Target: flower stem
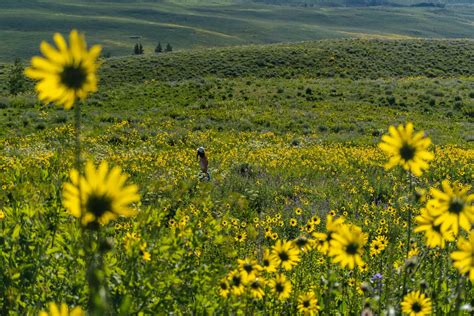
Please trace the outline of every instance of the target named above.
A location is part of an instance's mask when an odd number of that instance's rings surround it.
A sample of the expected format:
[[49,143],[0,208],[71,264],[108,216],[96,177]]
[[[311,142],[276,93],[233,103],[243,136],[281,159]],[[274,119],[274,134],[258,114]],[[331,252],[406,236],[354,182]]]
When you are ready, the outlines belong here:
[[460,312],[462,297],[462,292],[461,287],[462,289],[463,281],[464,277],[458,277],[457,282],[456,288],[456,292],[455,311],[455,315],[459,315],[461,314]]
[[106,277],[105,275],[103,258],[104,252],[104,241],[100,230],[84,230],[83,231],[86,236],[88,243],[89,243],[87,251],[89,255],[88,257],[87,278],[89,289],[89,315],[108,315],[108,301],[106,283]]
[[80,173],[81,169],[81,104],[80,102],[76,102],[74,106],[75,112],[75,166],[76,170]]
[[81,102],[76,102],[74,106],[75,116],[75,169],[79,172],[78,189],[79,193],[80,223],[85,247],[86,277],[88,282],[89,292],[89,311],[90,315],[103,315],[107,313],[108,307],[105,286],[105,277],[103,259],[103,242],[99,226],[96,230],[84,225],[82,221],[85,213],[83,208],[80,178],[82,174],[82,164],[81,153],[82,149],[81,142]]
[[327,277],[327,290],[325,294],[326,294],[324,298],[324,308],[328,315],[330,315],[331,311],[331,306],[330,308],[331,302],[332,286],[330,278],[331,278],[330,261],[330,259],[328,255],[327,257],[326,265],[327,271],[326,279]]
[[[407,240],[406,251],[405,262],[408,258],[408,255],[410,250],[411,238],[412,215],[412,209],[410,205],[408,207],[408,219],[407,236]],[[407,284],[408,272],[405,265],[403,273],[404,271],[403,283],[401,299],[406,295],[407,291]],[[410,197],[413,191],[413,180],[412,176],[409,172],[408,174],[409,180],[409,195]]]

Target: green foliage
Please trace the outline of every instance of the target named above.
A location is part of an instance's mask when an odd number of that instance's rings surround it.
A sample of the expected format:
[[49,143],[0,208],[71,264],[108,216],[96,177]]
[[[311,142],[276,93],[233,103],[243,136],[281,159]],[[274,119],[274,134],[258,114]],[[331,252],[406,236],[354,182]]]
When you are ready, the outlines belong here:
[[24,91],[26,83],[26,79],[24,75],[24,67],[20,59],[16,58],[14,63],[7,77],[8,83],[7,81],[8,89],[9,93],[12,95],[16,95]]

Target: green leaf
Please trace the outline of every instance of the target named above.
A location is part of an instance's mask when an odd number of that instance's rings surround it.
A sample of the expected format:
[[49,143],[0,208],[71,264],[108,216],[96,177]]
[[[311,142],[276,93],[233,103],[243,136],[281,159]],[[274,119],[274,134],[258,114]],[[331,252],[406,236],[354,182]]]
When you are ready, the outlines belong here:
[[16,240],[16,238],[17,240],[21,229],[21,225],[19,224],[17,224],[14,229],[12,233],[12,239]]
[[60,251],[62,250],[58,247],[52,247],[54,248],[49,248],[46,252],[47,255],[49,255],[56,252]]

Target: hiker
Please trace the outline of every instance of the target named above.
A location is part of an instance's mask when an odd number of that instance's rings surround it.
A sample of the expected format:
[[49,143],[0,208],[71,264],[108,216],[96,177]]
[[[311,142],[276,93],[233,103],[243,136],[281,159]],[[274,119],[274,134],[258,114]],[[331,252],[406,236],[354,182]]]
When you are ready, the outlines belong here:
[[203,147],[199,147],[197,150],[197,158],[199,159],[201,172],[200,176],[201,180],[205,178],[208,182],[210,179],[210,175],[208,171],[208,160],[205,154],[205,151]]

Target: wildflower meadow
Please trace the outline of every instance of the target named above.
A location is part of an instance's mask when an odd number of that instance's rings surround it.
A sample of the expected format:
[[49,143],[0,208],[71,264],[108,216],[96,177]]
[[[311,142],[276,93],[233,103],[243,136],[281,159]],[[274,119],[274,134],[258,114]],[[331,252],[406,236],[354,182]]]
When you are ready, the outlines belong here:
[[[472,135],[472,116],[466,114],[472,104],[474,81],[468,76],[431,79],[427,76],[405,76],[394,79],[302,78],[264,78],[204,79],[194,103],[192,78],[163,83],[146,77],[135,86],[126,81],[115,89],[113,75],[101,82],[101,67],[111,67],[101,56],[101,45],[88,46],[83,33],[73,29],[66,38],[58,33],[40,43],[40,55],[32,58],[25,72],[32,90],[17,98],[34,98],[33,114],[55,123],[31,130],[27,123],[2,138],[0,210],[0,314],[7,315],[252,315],[472,315],[474,295],[474,195],[472,190],[474,147],[462,135]],[[436,86],[439,99],[454,91],[464,103],[448,115],[441,109],[416,110],[407,105],[395,108],[396,98],[410,103],[420,90]],[[354,97],[380,102],[378,87],[398,86],[384,100],[386,108],[368,108],[367,102],[353,103],[354,110],[336,106]],[[312,104],[300,108],[290,97],[294,92]],[[352,118],[360,122],[359,129],[346,128]],[[199,169],[204,150],[208,162]],[[254,88],[251,97],[245,96],[245,90]],[[319,128],[308,123],[318,119]],[[212,103],[219,96],[224,103]],[[318,105],[322,112],[310,112]],[[214,119],[205,122],[206,114]]]

